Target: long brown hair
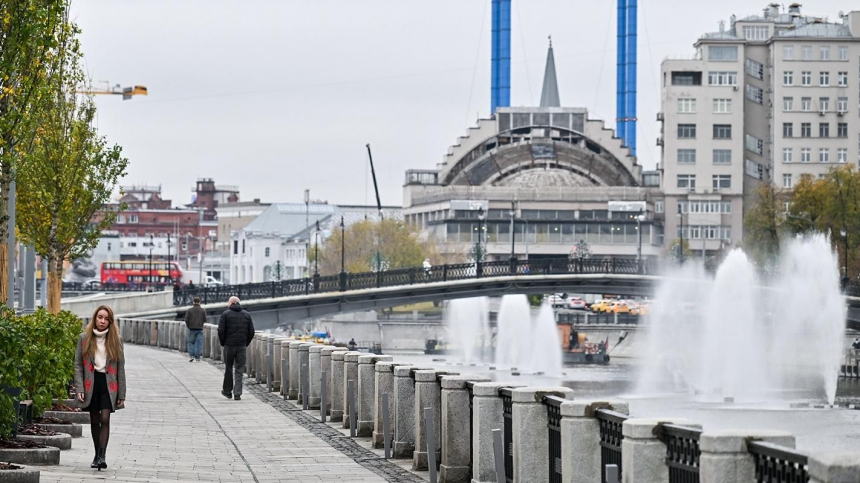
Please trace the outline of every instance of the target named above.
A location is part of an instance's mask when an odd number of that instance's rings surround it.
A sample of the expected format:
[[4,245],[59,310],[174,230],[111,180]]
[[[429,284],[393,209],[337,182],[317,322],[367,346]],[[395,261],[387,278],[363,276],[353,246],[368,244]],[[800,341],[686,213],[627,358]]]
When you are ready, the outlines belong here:
[[88,357],[96,353],[96,338],[93,332],[95,328],[96,319],[100,311],[106,311],[109,322],[105,343],[105,349],[107,360],[117,362],[123,360],[123,347],[118,328],[115,323],[114,313],[110,307],[103,305],[96,309],[90,321],[85,328],[84,356]]

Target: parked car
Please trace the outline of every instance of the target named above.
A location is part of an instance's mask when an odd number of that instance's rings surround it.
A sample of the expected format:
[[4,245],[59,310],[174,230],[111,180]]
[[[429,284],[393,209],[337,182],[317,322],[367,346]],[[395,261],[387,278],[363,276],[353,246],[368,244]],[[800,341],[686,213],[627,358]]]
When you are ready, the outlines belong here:
[[591,305],[591,309],[593,313],[597,313],[608,312],[609,306],[612,301],[607,299],[601,299],[596,301]]
[[101,280],[98,278],[91,278],[82,283],[82,288],[86,290],[98,290],[101,286]]
[[206,276],[203,285],[206,287],[216,287],[223,286],[223,283],[220,281],[211,276]]
[[580,297],[572,297],[568,299],[567,308],[574,310],[586,310],[587,306],[586,302]]
[[616,314],[630,314],[630,309],[628,303],[628,301],[624,300],[618,300],[614,302],[613,301],[610,312]]

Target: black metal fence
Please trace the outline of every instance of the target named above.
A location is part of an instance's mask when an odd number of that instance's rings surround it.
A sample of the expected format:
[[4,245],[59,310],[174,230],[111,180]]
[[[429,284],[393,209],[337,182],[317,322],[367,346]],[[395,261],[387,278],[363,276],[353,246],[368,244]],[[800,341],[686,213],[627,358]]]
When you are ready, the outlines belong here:
[[576,325],[597,324],[638,324],[640,320],[639,315],[632,315],[628,313],[617,314],[603,313],[569,312],[559,312],[557,315],[557,321],[560,323],[568,323]]
[[506,482],[513,483],[513,452],[512,429],[512,393],[510,388],[501,388],[499,394],[503,403],[503,430],[504,452],[504,461]]
[[669,483],[699,483],[699,461],[700,457],[699,440],[702,431],[694,428],[668,424],[660,425],[660,437],[667,447],[666,462],[669,472]]
[[174,292],[174,305],[180,306],[191,305],[194,297],[200,297],[203,303],[222,302],[235,295],[242,299],[258,299],[352,290],[474,279],[487,277],[569,274],[654,274],[658,271],[655,261],[623,258],[580,259],[556,258],[552,259],[501,261],[442,265],[430,268],[417,267],[396,269],[377,272],[347,273],[288,280],[227,286],[187,288]]
[[757,441],[748,442],[748,451],[755,457],[756,483],[805,483],[809,482],[807,455],[798,451],[773,444]]
[[623,440],[622,425],[628,416],[617,412],[605,409],[600,409],[595,412],[599,423],[601,455],[601,479],[602,483],[607,483],[604,470],[609,464],[617,465],[619,479],[622,474],[622,452],[621,445]]
[[542,400],[547,407],[548,426],[548,474],[550,483],[562,483],[562,458],[561,435],[561,405],[565,400],[555,396],[547,396]]

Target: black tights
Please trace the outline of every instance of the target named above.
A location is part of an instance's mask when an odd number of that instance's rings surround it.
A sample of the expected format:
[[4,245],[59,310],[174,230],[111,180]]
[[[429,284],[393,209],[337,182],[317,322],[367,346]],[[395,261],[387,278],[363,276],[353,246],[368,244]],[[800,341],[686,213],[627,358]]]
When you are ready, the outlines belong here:
[[91,433],[96,452],[100,448],[106,448],[108,443],[110,428],[110,409],[106,409],[99,411],[90,411]]

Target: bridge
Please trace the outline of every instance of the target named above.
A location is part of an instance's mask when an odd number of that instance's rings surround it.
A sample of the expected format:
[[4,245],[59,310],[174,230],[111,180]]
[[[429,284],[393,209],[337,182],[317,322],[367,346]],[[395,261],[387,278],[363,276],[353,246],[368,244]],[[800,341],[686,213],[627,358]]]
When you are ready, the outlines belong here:
[[[426,269],[420,267],[406,268],[377,272],[349,273],[261,283],[211,287],[151,294],[126,294],[119,296],[127,309],[118,308],[117,313],[128,317],[168,319],[182,318],[195,297],[200,297],[203,306],[214,319],[225,309],[227,300],[234,295],[242,299],[242,306],[253,313],[259,328],[272,328],[288,322],[293,323],[339,313],[379,309],[422,302],[510,294],[542,294],[563,292],[651,296],[664,277],[661,265],[654,261],[622,258],[580,259],[566,258],[502,261],[442,265]],[[848,308],[848,327],[860,329],[860,287],[851,284],[846,291]],[[82,312],[93,311],[92,303],[112,303],[112,297],[95,297],[81,300]]]

